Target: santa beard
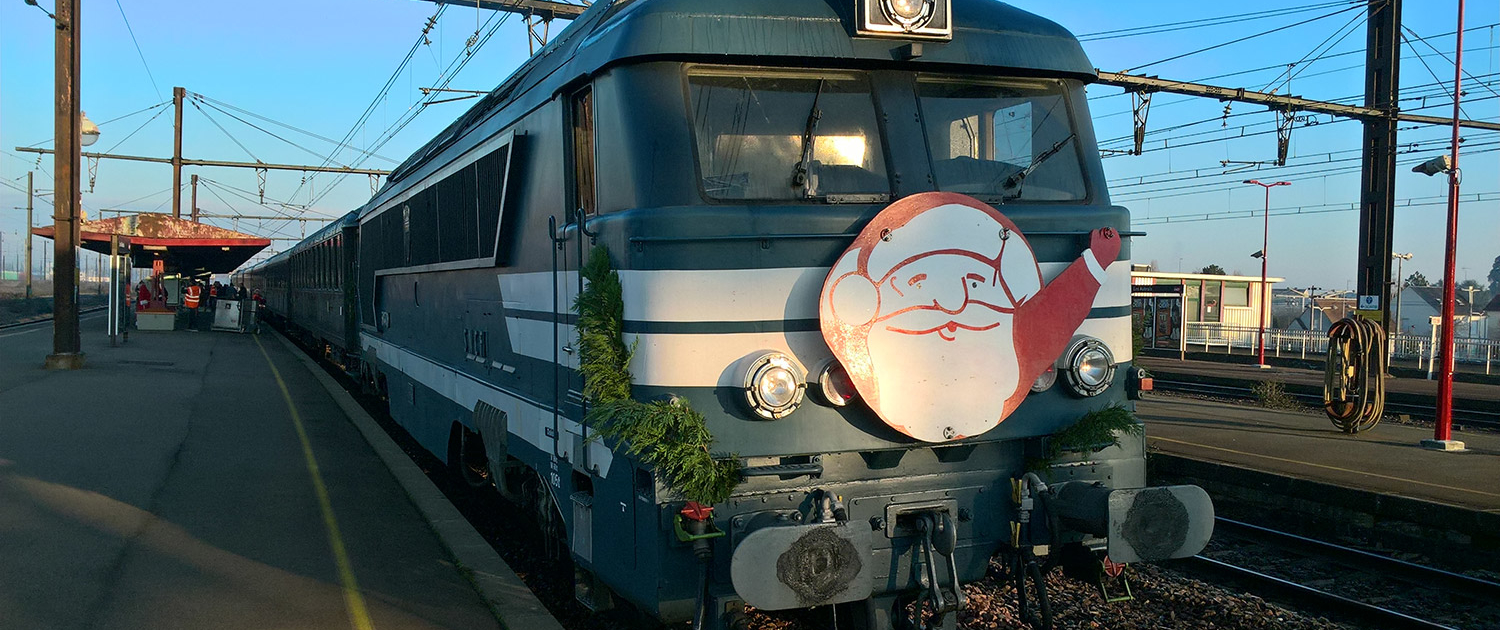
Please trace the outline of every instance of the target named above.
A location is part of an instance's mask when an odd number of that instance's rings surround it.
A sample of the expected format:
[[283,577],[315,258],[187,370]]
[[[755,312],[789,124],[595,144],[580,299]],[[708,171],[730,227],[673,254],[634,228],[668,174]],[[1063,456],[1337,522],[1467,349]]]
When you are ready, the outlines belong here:
[[1012,343],[1013,333],[1011,315],[999,315],[999,326],[981,331],[959,329],[953,333],[954,341],[944,340],[936,333],[917,335],[889,332],[884,326],[900,323],[889,320],[876,325],[870,332],[867,342],[878,393],[878,414],[890,424],[904,428],[905,433],[923,441],[938,442],[980,434],[995,427],[1009,410],[1004,408],[1006,401],[1016,392],[1019,379],[1019,365]]

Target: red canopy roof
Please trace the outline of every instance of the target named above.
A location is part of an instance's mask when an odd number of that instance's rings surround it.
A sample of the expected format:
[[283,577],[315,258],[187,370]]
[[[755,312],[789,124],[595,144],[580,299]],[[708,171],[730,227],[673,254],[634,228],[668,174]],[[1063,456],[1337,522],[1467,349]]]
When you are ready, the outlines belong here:
[[[150,268],[154,260],[163,259],[168,271],[188,274],[203,273],[229,273],[271,244],[270,239],[249,235],[218,227],[175,218],[165,214],[149,213],[85,222],[80,225],[81,246],[87,250],[108,254],[112,235],[129,237],[134,267]],[[33,234],[49,238],[55,237],[54,226],[33,228]]]

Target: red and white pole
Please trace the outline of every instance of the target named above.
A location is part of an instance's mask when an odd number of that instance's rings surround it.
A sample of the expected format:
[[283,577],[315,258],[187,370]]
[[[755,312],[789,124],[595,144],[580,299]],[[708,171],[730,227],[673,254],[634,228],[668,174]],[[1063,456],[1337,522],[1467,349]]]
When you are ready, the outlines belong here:
[[1464,450],[1464,444],[1451,438],[1454,364],[1454,323],[1456,271],[1456,241],[1458,232],[1459,166],[1459,129],[1463,46],[1464,0],[1458,0],[1458,11],[1456,41],[1453,121],[1451,151],[1451,168],[1449,172],[1449,188],[1441,328],[1441,360],[1438,393],[1436,403],[1437,413],[1434,440],[1423,440],[1423,446],[1445,451]]

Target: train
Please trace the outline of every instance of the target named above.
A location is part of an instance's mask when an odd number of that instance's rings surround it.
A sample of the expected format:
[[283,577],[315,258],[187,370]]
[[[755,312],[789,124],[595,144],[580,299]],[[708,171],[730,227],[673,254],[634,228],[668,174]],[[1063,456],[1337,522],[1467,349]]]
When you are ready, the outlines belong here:
[[1053,22],[994,0],[600,0],[392,172],[373,199],[291,248],[235,276],[267,299],[262,315],[312,345],[388,402],[390,415],[419,443],[476,487],[492,488],[533,512],[551,551],[574,566],[576,598],[595,611],[625,604],[663,622],[743,628],[747,611],[829,607],[857,628],[955,627],[966,585],[1002,565],[1032,625],[1050,625],[1042,578],[1053,567],[1096,581],[1103,567],[1195,555],[1212,535],[1213,503],[1197,486],[1147,487],[1143,430],[1131,411],[1144,379],[1132,362],[1129,210],[1111,203],[1084,92],[1097,75],[1074,35]]

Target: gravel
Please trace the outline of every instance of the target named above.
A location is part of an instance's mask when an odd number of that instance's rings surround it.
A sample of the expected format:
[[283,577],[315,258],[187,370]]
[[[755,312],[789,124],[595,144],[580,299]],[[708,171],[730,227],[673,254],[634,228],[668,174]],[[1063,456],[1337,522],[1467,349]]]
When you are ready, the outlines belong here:
[[[1167,566],[1133,565],[1126,571],[1135,600],[1115,603],[1105,602],[1095,587],[1063,577],[1058,570],[1049,575],[1047,585],[1055,629],[1200,629],[1353,630],[1354,626],[1339,624],[1272,604],[1252,595],[1235,592],[1191,578]],[[1018,617],[1014,587],[993,578],[987,578],[965,587],[969,608],[959,613],[960,627],[968,630],[1028,628]],[[823,630],[830,627],[828,610],[824,608],[807,612],[753,614],[751,627],[755,630]],[[1124,591],[1118,583],[1111,587],[1111,593]]]

